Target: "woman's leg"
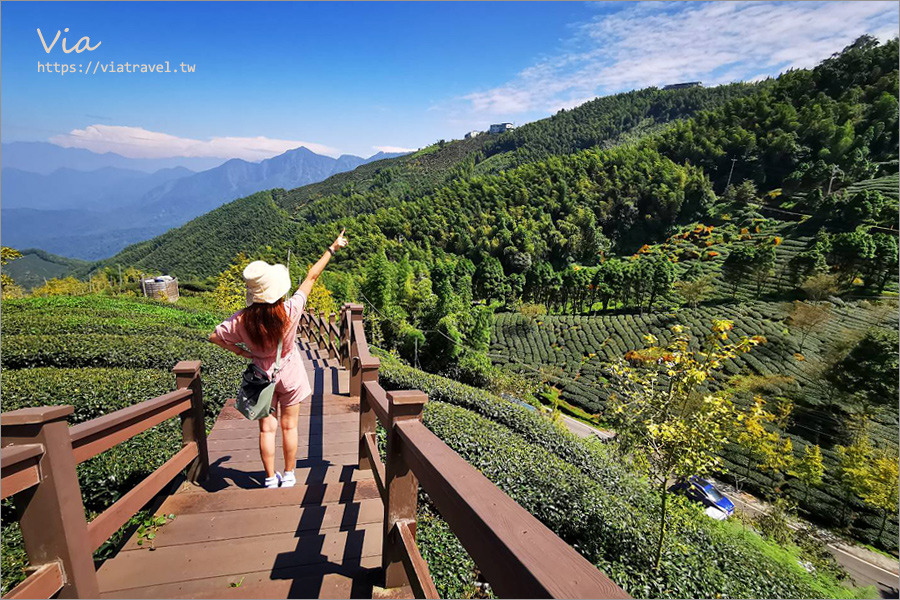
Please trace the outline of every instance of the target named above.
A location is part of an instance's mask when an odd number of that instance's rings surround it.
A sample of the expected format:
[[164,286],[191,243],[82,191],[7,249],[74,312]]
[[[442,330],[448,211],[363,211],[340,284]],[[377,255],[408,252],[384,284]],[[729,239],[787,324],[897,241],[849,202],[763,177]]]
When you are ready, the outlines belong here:
[[262,461],[267,478],[275,477],[275,438],[278,426],[278,421],[273,415],[269,415],[259,421],[260,436],[259,441],[260,456]]
[[298,443],[298,423],[300,402],[289,406],[282,405],[281,410],[280,420],[283,438],[283,450],[285,465],[285,473],[293,472],[296,464],[296,459]]

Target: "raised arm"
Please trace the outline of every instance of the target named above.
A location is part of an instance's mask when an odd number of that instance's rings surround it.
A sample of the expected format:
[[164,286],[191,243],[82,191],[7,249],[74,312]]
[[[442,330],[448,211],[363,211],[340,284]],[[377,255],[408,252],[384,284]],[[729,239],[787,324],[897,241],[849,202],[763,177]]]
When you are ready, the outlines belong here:
[[326,267],[332,257],[338,249],[346,246],[348,242],[345,236],[345,229],[343,229],[339,235],[322,256],[310,269],[301,285],[299,289],[308,297],[316,281]]

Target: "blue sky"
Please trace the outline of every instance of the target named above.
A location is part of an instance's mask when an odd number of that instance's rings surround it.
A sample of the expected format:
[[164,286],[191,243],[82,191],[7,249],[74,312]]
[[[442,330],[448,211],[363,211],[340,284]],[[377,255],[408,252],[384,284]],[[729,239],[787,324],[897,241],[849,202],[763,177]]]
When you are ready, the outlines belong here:
[[[866,32],[885,39],[898,34],[897,2],[519,3],[216,3],[111,3],[2,2],[2,110],[0,131],[3,141],[40,140],[133,156],[222,156],[258,160],[302,144],[319,153],[371,155],[379,150],[413,149],[500,121],[529,122],[603,94],[686,80],[701,80],[707,84],[772,76],[789,67],[810,67]],[[77,65],[168,62],[174,67],[181,62],[196,65],[194,73],[38,73],[38,61]],[[36,32],[39,27],[48,45],[60,29],[70,49],[82,35],[102,44],[94,51],[63,53],[60,42],[47,54]]]

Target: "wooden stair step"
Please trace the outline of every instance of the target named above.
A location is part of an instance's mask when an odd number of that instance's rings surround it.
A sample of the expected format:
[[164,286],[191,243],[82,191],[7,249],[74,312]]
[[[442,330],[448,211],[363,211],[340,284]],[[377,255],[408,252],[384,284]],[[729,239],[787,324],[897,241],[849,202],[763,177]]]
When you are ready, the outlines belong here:
[[[147,587],[101,592],[101,598],[362,598],[375,597],[380,589],[372,586],[371,581],[378,581],[380,574],[380,557],[362,557],[357,565],[340,565],[329,563],[324,565],[330,572],[322,575],[323,565],[304,566],[198,579]],[[348,592],[344,578],[352,580],[352,588]]]
[[335,528],[306,532],[268,535],[209,542],[192,545],[187,553],[179,546],[160,547],[154,551],[146,550],[121,553],[103,565],[98,572],[99,587],[106,592],[125,589],[159,585],[194,579],[201,574],[204,578],[242,575],[248,573],[326,563],[351,564],[363,557],[380,556],[383,527],[381,523],[371,523],[346,531]]
[[257,487],[246,489],[235,487],[219,490],[214,493],[207,493],[204,489],[188,484],[178,493],[171,496],[165,500],[158,512],[162,514],[172,513],[179,515],[206,512],[218,512],[259,508],[268,506],[307,505],[355,502],[380,497],[375,481],[370,478],[358,481],[335,483],[299,485],[291,488],[266,489]]
[[[326,448],[316,444],[311,445],[305,444],[298,447],[297,459],[301,461],[308,461],[310,467],[315,460],[325,464],[356,464],[359,451],[359,443],[355,441],[339,444],[331,444],[329,439],[329,444]],[[223,459],[228,462],[251,462],[260,460],[260,455],[256,444],[248,445],[250,447],[240,448],[227,448],[223,449],[209,448],[209,459],[211,463]],[[243,442],[243,440],[232,440],[232,442]],[[278,451],[278,446],[276,446],[276,454]]]
[[[235,487],[244,490],[262,490],[270,492],[275,490],[263,488],[265,474],[259,459],[251,462],[239,463],[224,463],[211,468],[209,478],[200,486],[196,487],[197,492],[216,492],[231,487]],[[334,484],[365,481],[372,479],[371,471],[360,471],[354,463],[350,465],[323,465],[311,467],[295,468],[298,485]],[[281,471],[280,459],[276,459],[276,465]]]
[[[341,413],[343,414],[325,415],[301,415],[298,421],[298,427],[301,433],[305,431],[309,431],[310,426],[324,429],[337,429],[339,425],[343,425],[360,422],[358,414],[350,413]],[[208,436],[208,440],[223,439],[229,439],[252,436],[252,434],[258,435],[258,426],[255,431],[252,427],[242,428],[225,428],[219,429],[214,427],[212,431]]]
[[[155,548],[219,541],[230,539],[286,533],[300,534],[328,529],[351,530],[363,525],[382,522],[385,508],[379,497],[356,502],[315,505],[294,505],[272,506],[235,511],[185,514],[159,528],[153,541]],[[132,552],[147,550],[147,541],[138,546],[139,539],[136,535],[124,545],[121,552]]]
[[[325,445],[332,446],[358,442],[359,433],[357,429],[330,427],[324,427],[322,431],[309,432],[300,430],[299,437],[300,450],[304,450],[304,445],[307,449],[311,445],[319,447]],[[233,450],[258,448],[258,429],[238,430],[231,434],[208,440],[208,447],[210,452],[229,449]],[[276,434],[276,448],[281,445],[282,435]]]

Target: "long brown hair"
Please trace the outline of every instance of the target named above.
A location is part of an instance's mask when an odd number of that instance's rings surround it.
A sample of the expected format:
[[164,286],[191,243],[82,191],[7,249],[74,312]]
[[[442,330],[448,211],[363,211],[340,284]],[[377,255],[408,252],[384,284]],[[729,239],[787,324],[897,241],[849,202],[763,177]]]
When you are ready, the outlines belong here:
[[270,303],[254,303],[244,309],[242,314],[250,341],[258,348],[262,350],[267,350],[276,348],[279,340],[282,339],[289,324],[287,315],[283,302]]

